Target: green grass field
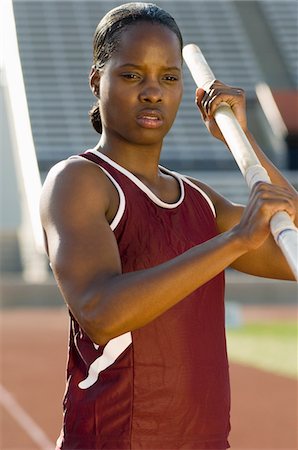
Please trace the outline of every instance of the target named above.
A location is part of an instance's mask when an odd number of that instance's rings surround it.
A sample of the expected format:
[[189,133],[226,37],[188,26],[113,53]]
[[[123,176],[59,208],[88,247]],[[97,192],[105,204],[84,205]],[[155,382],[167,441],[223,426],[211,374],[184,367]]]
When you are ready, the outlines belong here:
[[265,323],[252,323],[233,328],[227,328],[227,336],[228,350],[230,361],[244,364],[293,378],[298,378],[297,365],[297,326],[296,322],[267,322]]

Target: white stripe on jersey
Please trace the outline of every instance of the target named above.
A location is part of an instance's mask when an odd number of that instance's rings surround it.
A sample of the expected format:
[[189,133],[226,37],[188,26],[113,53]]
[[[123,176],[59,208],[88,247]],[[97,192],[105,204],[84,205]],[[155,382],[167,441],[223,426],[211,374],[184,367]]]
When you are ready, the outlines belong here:
[[79,388],[86,389],[90,387],[97,382],[100,373],[107,368],[111,366],[122,353],[131,345],[132,341],[132,335],[130,331],[124,334],[114,338],[109,341],[106,345],[101,356],[99,357],[90,365],[87,378],[78,384]]

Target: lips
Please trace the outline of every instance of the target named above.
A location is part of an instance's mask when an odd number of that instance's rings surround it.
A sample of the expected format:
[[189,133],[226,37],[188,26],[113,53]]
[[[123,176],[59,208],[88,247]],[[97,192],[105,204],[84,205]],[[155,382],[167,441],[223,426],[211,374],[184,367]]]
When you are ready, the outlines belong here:
[[158,110],[148,109],[144,109],[138,113],[136,120],[139,125],[144,128],[155,129],[160,128],[163,124],[163,117],[160,111]]

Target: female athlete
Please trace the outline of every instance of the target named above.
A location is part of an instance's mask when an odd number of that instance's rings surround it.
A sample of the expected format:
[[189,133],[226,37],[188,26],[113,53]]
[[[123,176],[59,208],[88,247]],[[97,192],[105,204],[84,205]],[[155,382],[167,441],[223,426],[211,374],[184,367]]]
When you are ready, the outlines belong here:
[[186,178],[159,165],[163,140],[173,124],[183,93],[182,66],[182,37],[174,19],[154,4],[130,3],[110,11],[100,22],[94,36],[94,59],[90,74],[90,86],[98,101],[90,114],[94,127],[102,136],[94,148],[59,163],[52,168],[44,184],[40,207],[47,252],[58,284],[70,312],[70,333],[63,429],[56,447],[62,449],[168,449],[228,449],[230,393],[224,318],[224,270],[229,267],[262,277],[293,279],[290,269],[270,234],[269,223],[274,212],[285,210],[294,219],[298,196],[293,188],[262,152],[247,128],[244,91],[216,81],[208,93],[196,89],[196,102],[210,134],[225,142],[213,118],[217,106],[223,101],[229,104],[274,184],[259,183],[253,190],[246,207],[233,204],[199,180]]

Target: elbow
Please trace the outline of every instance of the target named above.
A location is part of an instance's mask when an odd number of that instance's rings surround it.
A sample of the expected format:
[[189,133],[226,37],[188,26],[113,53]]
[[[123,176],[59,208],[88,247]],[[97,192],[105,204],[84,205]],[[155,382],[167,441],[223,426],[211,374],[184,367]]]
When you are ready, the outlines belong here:
[[94,344],[96,344],[101,347],[105,347],[107,343],[111,340],[103,335],[99,335],[101,336],[96,336],[92,339],[91,339]]
[[106,326],[103,325],[102,321],[97,318],[92,318],[88,316],[82,314],[81,317],[80,324],[85,332],[94,344],[101,346],[105,346],[113,337],[109,332]]
[[90,331],[86,330],[86,332],[88,336],[94,344],[99,345],[97,346],[104,347],[110,340],[110,339],[105,332],[101,330],[98,332],[93,332],[91,329]]
[[107,314],[103,311],[99,311],[99,308],[91,308],[90,305],[86,305],[80,312],[78,321],[80,325],[85,332],[95,345],[104,346],[116,335],[113,332],[113,324],[110,323],[111,321]]
[[115,309],[110,306],[113,304],[110,297],[107,293],[91,292],[89,291],[75,300],[75,304],[80,307],[73,313],[79,324],[84,331],[94,344],[101,346],[105,346],[110,340],[119,335],[122,334],[120,321],[115,319],[119,315],[115,313]]
[[93,343],[103,347],[110,341],[115,338],[124,334],[127,333],[128,330],[126,326],[118,321],[112,320],[99,320],[95,321],[89,320],[85,320],[84,325],[84,330]]

